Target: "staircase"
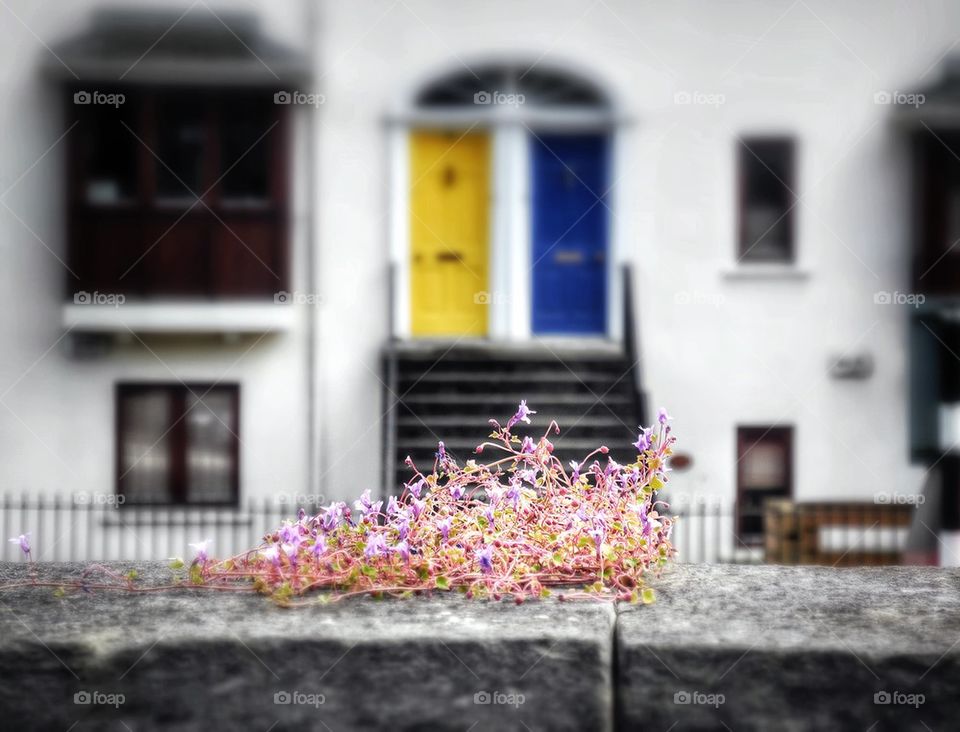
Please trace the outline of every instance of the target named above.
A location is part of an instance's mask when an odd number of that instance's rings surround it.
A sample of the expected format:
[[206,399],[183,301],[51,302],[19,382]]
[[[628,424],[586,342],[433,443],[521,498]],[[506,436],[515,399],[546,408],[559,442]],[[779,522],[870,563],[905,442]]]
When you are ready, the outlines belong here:
[[385,421],[385,493],[395,492],[412,474],[403,463],[408,454],[423,473],[432,471],[438,440],[443,440],[447,450],[461,465],[472,457],[482,462],[496,459],[499,451],[491,450],[476,456],[473,449],[491,433],[487,420],[494,418],[502,424],[515,412],[521,399],[537,412],[530,425],[518,425],[513,432],[537,439],[545,432],[552,418],[558,422],[562,434],[549,437],[562,461],[579,460],[601,444],[607,445],[613,458],[626,463],[636,458],[633,443],[643,416],[637,365],[629,350],[615,344],[564,347],[539,343],[516,347],[484,345],[457,346],[392,343],[385,354],[387,417]]

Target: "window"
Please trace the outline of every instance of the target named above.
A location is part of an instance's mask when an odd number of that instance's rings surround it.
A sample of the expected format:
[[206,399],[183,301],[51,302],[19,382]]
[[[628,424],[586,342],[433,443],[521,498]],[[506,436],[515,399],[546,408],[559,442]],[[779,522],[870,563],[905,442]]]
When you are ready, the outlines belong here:
[[239,389],[238,385],[120,384],[117,389],[117,485],[127,504],[140,504],[237,505],[239,495]]
[[194,298],[249,297],[270,298],[287,288],[287,182],[289,165],[285,139],[287,106],[276,104],[271,89],[196,90],[173,87],[122,86],[98,90],[96,99],[82,91],[74,92],[82,101],[69,104],[69,115],[77,120],[77,130],[67,138],[70,149],[70,200],[68,228],[70,268],[78,277],[68,277],[68,300],[78,291],[97,291],[143,298],[190,297]]
[[739,262],[775,262],[788,263],[794,261],[794,218],[793,214],[795,182],[795,143],[789,138],[749,138],[740,140],[739,156]]
[[760,545],[763,540],[763,521],[764,503],[770,498],[788,498],[792,496],[792,451],[793,431],[791,427],[739,427],[737,431],[737,495],[736,534],[740,542],[749,545]]

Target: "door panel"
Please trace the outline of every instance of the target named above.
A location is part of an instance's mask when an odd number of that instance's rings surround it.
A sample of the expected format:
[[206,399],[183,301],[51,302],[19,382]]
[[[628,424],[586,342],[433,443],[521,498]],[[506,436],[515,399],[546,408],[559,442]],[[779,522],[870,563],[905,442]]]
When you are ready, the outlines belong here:
[[488,290],[490,179],[490,145],[487,133],[416,131],[411,133],[411,329],[414,336],[440,336],[487,335],[487,300],[480,295]]
[[606,135],[540,135],[532,138],[532,230],[533,282],[532,325],[534,333],[601,334],[607,332],[608,212],[604,195],[608,185],[608,139]]

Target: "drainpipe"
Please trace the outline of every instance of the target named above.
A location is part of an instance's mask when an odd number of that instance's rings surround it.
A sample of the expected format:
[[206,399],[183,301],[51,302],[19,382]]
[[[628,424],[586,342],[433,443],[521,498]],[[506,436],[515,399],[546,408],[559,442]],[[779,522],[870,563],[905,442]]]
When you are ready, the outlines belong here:
[[[308,480],[307,493],[323,493],[321,482],[322,398],[322,372],[320,359],[321,323],[319,309],[315,306],[307,308],[307,345],[306,349],[308,422]],[[318,147],[317,134],[320,124],[316,116],[322,113],[317,108],[308,118],[305,133],[307,169],[305,173],[307,221],[305,264],[307,271],[308,291],[315,294],[321,292],[320,256],[318,250],[319,233],[318,212],[318,168],[316,158]],[[304,24],[312,78],[318,73],[320,63],[319,20],[319,3],[314,0],[303,0]]]

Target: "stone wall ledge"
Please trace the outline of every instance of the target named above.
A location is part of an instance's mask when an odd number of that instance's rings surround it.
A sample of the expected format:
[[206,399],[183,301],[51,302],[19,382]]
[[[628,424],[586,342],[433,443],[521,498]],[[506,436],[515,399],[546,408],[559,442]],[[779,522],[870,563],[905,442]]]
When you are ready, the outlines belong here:
[[[440,594],[403,601],[360,599],[301,609],[280,609],[262,597],[209,591],[71,593],[58,599],[49,587],[0,592],[0,720],[10,729],[233,730],[333,729],[548,730],[656,730],[935,730],[953,728],[960,711],[960,571],[926,568],[831,568],[676,565],[654,582],[659,601],[651,607],[551,600],[523,604],[468,601],[457,595]],[[164,583],[171,575],[163,563],[114,563],[119,568],[137,567],[143,584]],[[41,578],[77,578],[85,564],[42,564],[35,569]],[[26,564],[0,564],[0,583],[27,577]]]

